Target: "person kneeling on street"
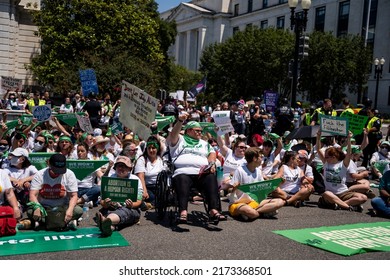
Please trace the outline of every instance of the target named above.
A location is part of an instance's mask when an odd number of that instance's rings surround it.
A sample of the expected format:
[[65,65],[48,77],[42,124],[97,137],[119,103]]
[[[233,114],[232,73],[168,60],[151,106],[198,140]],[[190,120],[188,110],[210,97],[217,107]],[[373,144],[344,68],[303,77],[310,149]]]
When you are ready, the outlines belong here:
[[140,218],[140,207],[142,203],[143,191],[142,181],[135,175],[131,174],[132,164],[129,158],[125,156],[118,156],[114,165],[115,173],[109,177],[115,178],[132,179],[138,181],[138,188],[137,201],[132,201],[131,199],[127,199],[123,205],[120,203],[114,201],[110,198],[105,198],[100,201],[102,207],[96,215],[96,221],[100,230],[102,235],[107,237],[112,235],[113,230],[119,230],[123,228],[137,223]]

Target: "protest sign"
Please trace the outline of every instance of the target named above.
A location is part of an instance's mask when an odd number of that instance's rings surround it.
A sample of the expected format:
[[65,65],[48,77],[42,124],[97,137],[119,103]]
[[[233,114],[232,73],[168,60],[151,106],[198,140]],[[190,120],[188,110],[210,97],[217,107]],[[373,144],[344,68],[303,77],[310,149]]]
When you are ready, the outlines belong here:
[[76,114],[76,117],[78,121],[78,123],[81,129],[86,132],[90,134],[94,133],[93,132],[93,128],[90,121],[89,117],[85,115],[80,115]]
[[368,116],[361,115],[349,113],[350,112],[345,112],[342,116],[348,119],[349,126],[349,130],[354,134],[352,135],[358,135],[362,133],[364,129],[368,119]]
[[15,91],[16,90],[21,91],[22,89],[22,79],[18,79],[11,77],[5,76],[1,76],[0,79],[1,79],[0,86],[0,92],[2,95],[6,94],[7,90],[11,91]]
[[122,81],[121,108],[126,108],[126,110],[121,110],[120,118],[120,122],[135,133],[141,138],[146,140],[151,134],[150,126],[155,119],[156,115],[157,108],[159,101],[142,90],[135,86],[125,81]]
[[75,175],[78,180],[83,180],[84,178],[92,173],[102,166],[108,163],[110,161],[106,160],[69,160],[69,158],[66,162],[67,164],[67,168],[73,171]]
[[99,91],[98,92],[98,88],[97,81],[95,71],[92,69],[88,69],[84,70],[79,70],[80,79],[82,88],[83,96],[87,96],[91,93],[97,95]]
[[278,103],[278,100],[279,94],[275,92],[269,91],[265,91],[264,94],[264,103],[268,112],[274,112],[277,107]]
[[262,181],[254,183],[242,185],[239,186],[238,189],[246,193],[253,199],[257,202],[259,203],[266,198],[268,194],[276,189],[282,181],[282,180],[283,179],[279,178],[277,179]]
[[109,198],[113,201],[117,202],[124,203],[126,199],[130,199],[134,202],[136,202],[138,198],[138,180],[132,179],[126,179],[109,177],[103,176],[101,182],[101,189],[102,199]]
[[53,155],[57,153],[36,152],[34,152],[29,154],[29,160],[31,163],[33,165],[39,170],[44,168],[47,167],[47,160]]
[[123,128],[121,123],[119,122],[115,122],[117,123],[113,123],[111,127],[111,132],[115,135],[116,135],[123,132]]
[[347,118],[335,117],[330,116],[320,115],[320,128],[322,132],[326,132],[331,134],[334,135],[338,135],[347,136],[349,128],[347,127],[349,126]]
[[39,121],[39,122],[43,122],[49,120],[51,117],[52,113],[51,106],[49,105],[43,105],[39,106],[34,106],[32,110],[33,117]]
[[214,111],[211,116],[214,120],[215,123],[218,128],[218,132],[217,132],[220,136],[230,132],[234,132],[234,128],[231,123],[230,115],[230,111]]

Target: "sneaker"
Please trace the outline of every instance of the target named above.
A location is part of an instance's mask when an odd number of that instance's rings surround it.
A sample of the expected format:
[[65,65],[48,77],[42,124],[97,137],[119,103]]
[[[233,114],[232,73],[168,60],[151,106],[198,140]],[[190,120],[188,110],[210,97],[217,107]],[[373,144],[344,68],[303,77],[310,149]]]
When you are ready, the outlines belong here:
[[274,218],[278,213],[278,211],[276,210],[274,211],[265,213],[261,213],[260,217],[262,218],[271,219],[269,218]]
[[151,202],[146,202],[145,204],[147,209],[145,210],[151,210],[155,209],[155,206],[150,203]]
[[113,231],[112,226],[112,222],[110,218],[103,218],[103,220],[101,222],[101,235],[105,237],[107,237],[111,236]]
[[249,219],[249,217],[245,215],[241,214],[240,217],[243,221],[248,221]]
[[341,209],[339,205],[336,203],[334,204],[334,208],[332,209],[337,210]]
[[72,220],[67,224],[67,228],[73,231],[76,231],[77,229],[77,222],[76,220]]
[[370,199],[372,199],[376,197],[375,193],[370,189],[371,190],[369,190],[364,194]]
[[32,224],[30,220],[28,219],[20,221],[17,225],[17,229],[21,230],[25,230],[30,229],[32,228]]
[[93,209],[93,205],[94,206],[92,201],[90,201],[86,204],[88,204],[89,209]]
[[363,212],[364,209],[362,205],[357,205],[355,206],[350,206],[348,210],[354,212],[359,212],[359,213]]

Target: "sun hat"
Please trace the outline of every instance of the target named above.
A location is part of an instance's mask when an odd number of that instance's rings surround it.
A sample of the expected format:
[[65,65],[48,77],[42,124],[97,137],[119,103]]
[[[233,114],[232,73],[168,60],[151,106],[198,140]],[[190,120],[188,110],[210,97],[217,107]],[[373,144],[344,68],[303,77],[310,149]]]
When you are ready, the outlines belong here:
[[65,174],[66,172],[66,157],[63,155],[59,153],[52,155],[49,160],[50,168],[54,173],[59,174]]
[[93,147],[101,143],[108,143],[110,141],[109,138],[107,138],[102,136],[98,136],[96,137],[95,137],[94,141],[91,147]]
[[132,168],[132,164],[130,158],[126,156],[118,156],[116,160],[114,165],[114,169],[115,169],[118,163],[122,163],[126,165],[128,168]]

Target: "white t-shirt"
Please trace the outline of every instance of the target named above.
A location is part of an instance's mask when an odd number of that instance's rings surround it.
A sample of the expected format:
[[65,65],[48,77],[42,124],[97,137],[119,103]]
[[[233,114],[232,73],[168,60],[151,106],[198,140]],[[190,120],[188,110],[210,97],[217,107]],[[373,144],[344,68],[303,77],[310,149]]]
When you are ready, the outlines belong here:
[[61,175],[56,178],[52,178],[49,173],[49,168],[44,168],[36,173],[32,181],[30,190],[39,190],[38,200],[44,207],[51,206],[51,207],[68,205],[69,201],[67,194],[69,192],[78,192],[78,187],[77,180],[75,174],[69,169],[67,169],[66,173]]
[[343,161],[342,161],[335,164],[331,164],[325,163],[324,166],[324,179],[325,187],[326,191],[329,191],[337,195],[342,193],[348,190],[348,188],[345,183],[346,181],[346,175],[348,171],[348,168],[344,166]]
[[215,152],[209,143],[201,139],[200,139],[198,144],[193,147],[186,143],[183,136],[179,134],[179,139],[177,144],[173,147],[170,148],[171,154],[172,159],[176,168],[173,177],[179,174],[195,175],[199,174],[201,167],[208,164],[208,155]]
[[144,173],[145,183],[147,185],[155,185],[157,178],[158,174],[164,169],[163,160],[159,157],[158,156],[156,161],[153,165],[148,158],[146,165],[145,162],[145,157],[143,156],[140,157],[139,157],[136,163],[134,170],[134,174],[138,175],[137,174],[142,172]]
[[4,170],[0,169],[0,205],[3,205],[5,201],[6,197],[5,196],[5,191],[9,189],[12,189],[13,187],[7,174]]
[[229,177],[231,172],[233,174],[238,167],[244,165],[242,164],[246,164],[246,160],[245,157],[237,157],[229,147],[224,161],[223,170],[223,178]]
[[69,104],[70,106],[69,105],[67,109],[66,104],[62,104],[60,107],[60,112],[67,113],[73,113],[74,111],[74,110],[73,106]]
[[285,180],[283,184],[281,186],[280,184],[280,189],[288,193],[294,194],[299,191],[299,190],[301,183],[301,174],[302,170],[298,166],[294,169],[290,169],[287,165],[283,165],[283,176]]
[[[276,159],[274,151],[269,154],[271,155],[267,157],[265,155],[263,158],[262,171],[265,176],[270,176],[275,173],[277,172],[277,166],[273,166]],[[264,165],[265,163],[265,167]]]
[[38,172],[37,168],[33,165],[31,165],[26,168],[23,168],[19,169],[13,166],[9,166],[4,170],[8,176],[18,180],[21,179],[26,178],[30,176],[34,175]]
[[[262,171],[260,167],[256,168],[254,172],[252,172],[248,169],[246,164],[237,168],[237,169],[234,173],[233,177],[231,180],[231,184],[233,185],[237,183],[240,183],[240,185],[248,184],[257,182],[264,181]],[[246,193],[238,189],[236,189],[228,196],[229,198],[229,202],[230,204],[237,203],[248,203],[254,200]]]

